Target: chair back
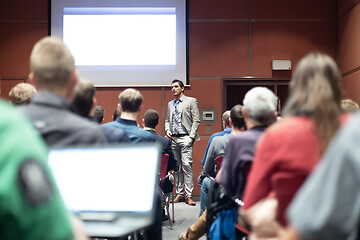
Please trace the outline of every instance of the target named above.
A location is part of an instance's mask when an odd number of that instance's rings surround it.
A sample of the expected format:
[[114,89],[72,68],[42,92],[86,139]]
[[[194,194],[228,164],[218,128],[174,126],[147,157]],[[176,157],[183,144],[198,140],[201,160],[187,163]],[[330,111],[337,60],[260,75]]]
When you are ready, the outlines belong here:
[[163,189],[165,179],[162,178],[165,178],[167,174],[167,169],[169,158],[169,154],[162,154],[162,156],[160,166],[160,179],[162,179],[160,182],[160,188]]
[[215,161],[216,160],[217,171],[219,171],[221,167],[223,159],[223,156],[220,156],[216,157]]

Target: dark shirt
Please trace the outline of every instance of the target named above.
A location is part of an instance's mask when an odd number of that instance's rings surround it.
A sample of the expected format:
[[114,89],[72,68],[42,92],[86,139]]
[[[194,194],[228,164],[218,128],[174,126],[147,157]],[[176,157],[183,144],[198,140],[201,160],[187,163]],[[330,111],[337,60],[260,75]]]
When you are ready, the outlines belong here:
[[46,142],[49,147],[60,146],[81,145],[101,143],[105,143],[107,142],[98,125],[84,119],[74,112],[76,111],[72,104],[67,100],[53,93],[44,91],[39,91],[34,97],[30,104],[21,106],[18,108],[31,120]]
[[112,127],[123,129],[127,134],[130,139],[130,141],[134,143],[143,142],[151,142],[155,141],[154,135],[138,127],[136,121],[124,119],[118,117],[115,121],[111,122],[101,125],[101,128],[105,128]]
[[[154,137],[156,142],[159,142],[162,146],[162,154],[169,154],[169,158],[168,162],[167,171],[168,172],[172,170],[175,170],[177,166],[177,162],[175,159],[173,152],[171,148],[171,143],[170,139],[159,135],[154,131],[150,130],[145,130],[148,132],[152,134],[153,134]],[[170,182],[168,178],[166,178],[164,182],[163,191],[165,193],[171,192],[173,190],[173,186],[171,182]]]
[[255,151],[255,147],[257,142],[259,138],[262,134],[266,127],[267,126],[256,126],[240,134],[235,135],[230,138],[225,151],[225,155],[222,164],[222,170],[220,183],[224,186],[226,194],[232,197],[242,198],[246,182],[246,174],[244,171],[245,166],[252,163]]

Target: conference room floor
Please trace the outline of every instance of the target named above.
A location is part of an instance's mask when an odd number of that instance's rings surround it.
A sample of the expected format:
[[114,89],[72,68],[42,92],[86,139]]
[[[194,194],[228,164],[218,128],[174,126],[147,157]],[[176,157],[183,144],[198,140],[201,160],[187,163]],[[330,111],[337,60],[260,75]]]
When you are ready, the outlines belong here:
[[[163,222],[162,231],[163,240],[177,240],[179,235],[184,232],[185,232],[187,228],[193,224],[198,218],[198,216],[200,208],[200,200],[194,197],[194,200],[196,200],[196,206],[190,206],[184,203],[185,202],[177,203],[176,203],[174,207],[175,211],[175,223],[173,223],[173,229],[171,230],[170,228],[169,221],[167,221]],[[200,240],[205,240],[207,236],[203,236]]]

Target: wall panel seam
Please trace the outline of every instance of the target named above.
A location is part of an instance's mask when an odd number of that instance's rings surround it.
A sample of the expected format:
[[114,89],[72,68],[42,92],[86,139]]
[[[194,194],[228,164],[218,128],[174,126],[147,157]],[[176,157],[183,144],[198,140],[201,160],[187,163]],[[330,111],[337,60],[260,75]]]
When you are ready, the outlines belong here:
[[48,23],[48,21],[46,20],[0,20],[0,24],[25,24],[23,23],[28,24],[39,23],[43,24],[44,23]]
[[345,9],[344,13],[339,16],[339,19],[345,16],[346,15],[356,7],[360,2],[360,0],[359,0],[356,2],[346,10]]
[[253,18],[249,19],[189,19],[189,23],[219,23],[217,22],[226,23],[238,22],[245,23],[251,23],[249,22],[258,23],[269,23],[267,22],[274,23],[293,22],[306,22],[304,23],[311,22],[337,22],[337,18],[331,19],[328,18],[324,19],[317,18],[311,19],[260,19]]
[[342,74],[342,77],[344,77],[356,72],[360,70],[360,66],[358,67],[357,67]]

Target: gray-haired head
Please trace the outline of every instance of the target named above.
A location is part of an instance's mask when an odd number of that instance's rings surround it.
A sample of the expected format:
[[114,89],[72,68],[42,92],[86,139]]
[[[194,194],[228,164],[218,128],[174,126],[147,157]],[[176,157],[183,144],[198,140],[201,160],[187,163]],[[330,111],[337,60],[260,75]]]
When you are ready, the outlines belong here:
[[272,122],[276,116],[278,98],[272,91],[267,88],[263,87],[255,87],[248,91],[245,96],[243,102],[244,107],[250,119],[259,123],[263,125],[266,125]]

